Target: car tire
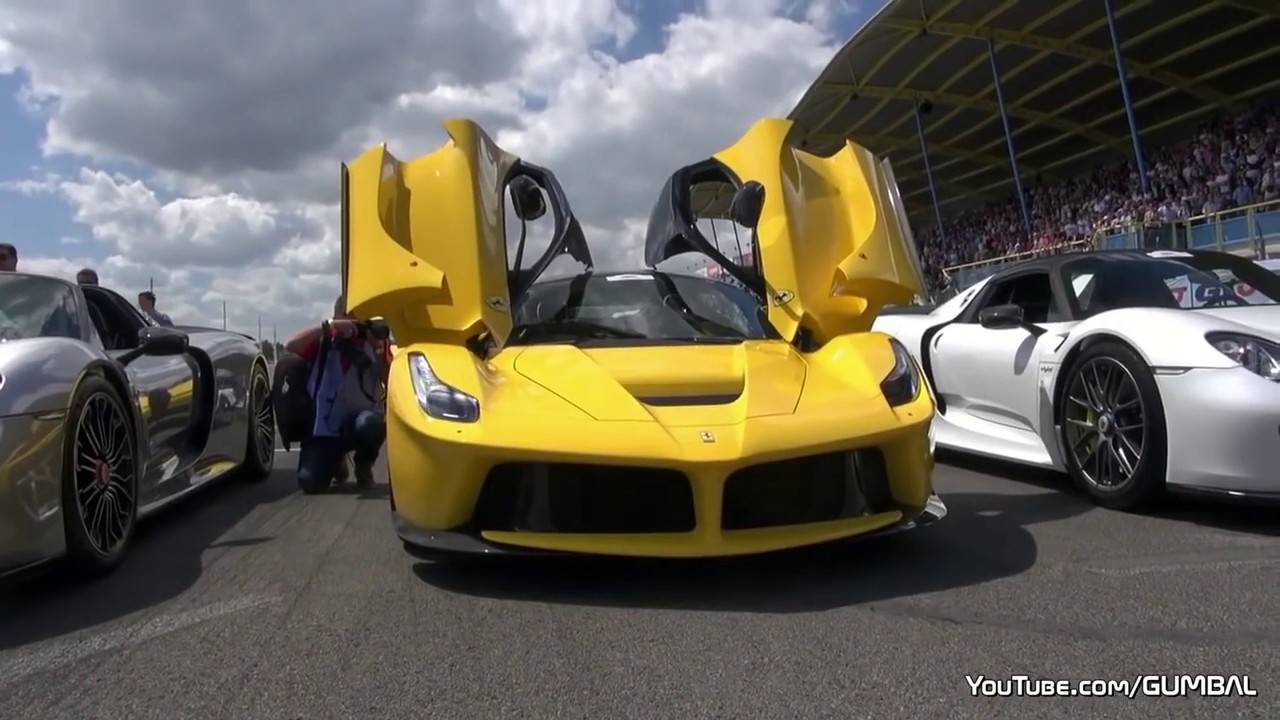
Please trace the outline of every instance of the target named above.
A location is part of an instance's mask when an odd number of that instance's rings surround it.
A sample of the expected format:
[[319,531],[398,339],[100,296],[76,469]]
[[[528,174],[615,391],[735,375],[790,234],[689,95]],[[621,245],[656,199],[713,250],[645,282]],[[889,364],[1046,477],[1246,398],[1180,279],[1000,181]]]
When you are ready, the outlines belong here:
[[245,457],[240,466],[240,473],[247,481],[260,482],[270,477],[274,467],[276,436],[276,424],[273,404],[271,400],[271,385],[270,378],[262,365],[255,363],[250,375],[248,399],[247,438]]
[[137,522],[139,476],[142,465],[133,421],[114,386],[100,375],[92,374],[85,377],[77,389],[66,417],[63,448],[61,495],[66,545],[66,566],[80,577],[107,575],[122,562],[132,542]]
[[1167,428],[1163,406],[1153,374],[1141,357],[1123,343],[1107,340],[1089,347],[1078,356],[1067,371],[1066,383],[1056,409],[1056,420],[1060,429],[1064,461],[1074,484],[1088,494],[1099,505],[1116,510],[1133,511],[1145,508],[1164,492],[1167,468]]

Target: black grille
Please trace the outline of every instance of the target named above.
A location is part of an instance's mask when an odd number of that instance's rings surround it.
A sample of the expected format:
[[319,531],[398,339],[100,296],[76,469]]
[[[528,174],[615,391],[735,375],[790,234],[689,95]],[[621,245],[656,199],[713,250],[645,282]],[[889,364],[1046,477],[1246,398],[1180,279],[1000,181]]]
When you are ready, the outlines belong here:
[[689,481],[682,473],[665,469],[565,464],[512,463],[497,466],[490,471],[477,503],[472,523],[477,530],[513,530],[554,533],[667,533],[692,531],[696,525],[692,490]]
[[726,480],[722,508],[722,526],[726,531],[813,523],[876,514],[894,509],[884,458],[879,449],[871,448],[856,451],[824,454],[760,464],[736,471]]

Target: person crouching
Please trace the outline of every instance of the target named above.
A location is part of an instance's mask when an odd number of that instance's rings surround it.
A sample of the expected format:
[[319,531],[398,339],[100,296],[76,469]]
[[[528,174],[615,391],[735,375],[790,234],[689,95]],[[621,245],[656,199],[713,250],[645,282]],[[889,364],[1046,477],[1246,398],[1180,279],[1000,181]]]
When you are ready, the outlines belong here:
[[386,421],[379,399],[389,371],[390,360],[388,344],[371,336],[367,325],[346,313],[344,299],[340,296],[335,304],[333,320],[301,331],[286,343],[286,349],[312,363],[308,388],[315,404],[315,421],[311,437],[301,442],[298,466],[298,484],[303,493],[314,494],[327,490],[335,480],[340,483],[347,478],[346,455],[351,452],[357,484],[364,488],[373,484],[373,468],[386,438]]

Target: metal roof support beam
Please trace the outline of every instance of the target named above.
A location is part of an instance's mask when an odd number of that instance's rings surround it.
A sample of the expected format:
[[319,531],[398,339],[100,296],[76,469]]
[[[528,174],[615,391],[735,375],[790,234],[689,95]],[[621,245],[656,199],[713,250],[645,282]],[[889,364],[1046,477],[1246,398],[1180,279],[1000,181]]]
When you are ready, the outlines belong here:
[[[1036,33],[989,27],[978,24],[943,22],[905,21],[892,18],[885,20],[886,27],[903,30],[926,31],[931,34],[983,40],[992,40],[1001,45],[1013,45],[1072,58],[1094,65],[1109,65],[1112,61],[1112,53],[1099,49],[1085,46],[1070,38],[1061,39],[1044,36]],[[1157,65],[1131,61],[1129,66],[1133,76],[1144,77],[1187,93],[1210,105],[1221,106],[1230,103],[1227,96],[1179,74],[1162,69]]]
[[1009,161],[1014,180],[1025,228],[1029,237],[1033,233],[1033,227],[1025,193],[1017,161],[1017,155],[1004,99],[998,64],[996,59],[994,42],[988,39],[987,43],[988,55],[992,72],[999,113],[1002,121],[1009,155]]
[[[1267,21],[1262,17],[1242,23],[1216,36],[1209,36],[1193,43],[1186,44],[1163,55],[1152,67],[1157,69],[1240,32],[1244,32]],[[1075,68],[1042,83],[1018,101],[1025,103],[1036,97],[1053,92],[1062,82],[1087,68],[1088,64],[1082,63]],[[1167,29],[1184,21],[1177,16],[1166,22],[1147,28],[1125,40],[1125,47],[1134,46],[1158,36]],[[1089,92],[1079,95],[1057,109],[1062,116],[1070,116],[1072,109],[1101,94],[1115,90],[1116,85],[1104,84]],[[1078,44],[1082,38],[1105,28],[1107,21],[1104,13],[1097,19],[1062,41],[1071,44]],[[1021,65],[1003,72],[1006,79],[1027,70],[1052,50],[1044,50]],[[1164,89],[1133,104],[1140,109],[1145,105],[1167,96],[1179,88],[1166,84]],[[1126,2],[1115,11],[1118,20],[1145,4]],[[1092,119],[1086,124],[1092,128],[1104,124],[1123,112],[1123,106],[1119,106],[1116,114]],[[982,126],[975,125],[957,134],[949,141],[959,145],[965,144],[963,140]],[[1223,108],[1244,108],[1239,98],[1225,96]],[[1028,157],[1045,148],[1047,144],[1040,144],[1035,147],[1023,148],[1023,157]],[[1218,74],[1215,69],[1211,73],[1202,75],[1196,83],[1203,87],[1209,87],[1208,79]],[[1207,4],[1189,14],[1193,17],[1212,10],[1214,6]],[[959,108],[943,116],[938,122],[943,125],[959,113]],[[942,176],[953,163],[943,161],[935,168]],[[889,132],[898,125],[911,119],[905,116],[887,127],[881,132]],[[976,62],[970,63],[962,72],[973,70],[983,58],[979,58]],[[1076,133],[1064,133],[1048,144],[1058,143],[1062,137]],[[1106,65],[1110,66],[1115,60],[1102,50],[1107,56]],[[1127,147],[1117,151],[1126,154],[1131,150]],[[986,145],[982,150],[993,149],[995,145]],[[1018,128],[1016,135],[1024,131],[1025,127]],[[1003,43],[1000,38],[995,38],[998,45]]]
[[928,155],[927,145],[925,140],[923,122],[923,115],[932,110],[932,105],[917,103],[915,109],[917,132],[925,171],[936,219],[939,236],[945,245],[946,239],[946,233],[943,222],[938,195]]
[[[840,93],[857,96],[929,101],[937,105],[973,109],[993,115],[999,112],[998,103],[980,98],[946,92],[869,85],[860,87],[849,83],[830,83],[820,86],[822,90],[833,93]],[[1014,105],[1007,108],[1010,116],[1017,119],[1054,128],[1066,133],[1085,137],[1095,144],[1127,151],[1127,144],[1124,140],[1078,122],[1067,120],[1055,113],[1040,112],[1030,108]]]
[[1267,17],[1280,18],[1280,5],[1278,5],[1272,0],[1226,0],[1225,4],[1254,12],[1262,16]]
[[[882,148],[891,148],[911,152],[918,152],[917,144],[906,138],[876,134],[859,134],[850,138],[834,133],[816,133],[808,138],[815,143],[835,143],[841,145],[848,139],[880,153]],[[935,142],[932,146],[932,153],[943,157],[970,161],[975,164],[989,166],[1002,164],[1006,159],[991,153],[977,153],[947,144]],[[1047,177],[1053,177],[1050,173],[1046,173],[1042,168],[1025,165],[1025,169],[1032,175],[1043,174]],[[916,159],[916,155],[904,156],[911,161]]]
[[[1045,81],[1019,99],[1020,104],[1027,105],[1034,98],[1057,89],[1063,82],[1090,67],[1089,63],[1079,63],[1075,68]],[[1053,54],[1053,49],[1040,50],[1030,58],[1011,68],[1006,68],[1003,76],[1007,81],[1034,68],[1036,64]],[[1060,40],[1069,46],[1078,45],[1082,38],[1089,37],[1105,25],[1106,17],[1101,17]],[[947,90],[959,79],[975,71],[986,58],[976,54],[974,59],[961,68],[939,90]],[[1117,12],[1118,18],[1150,6],[1145,0],[1136,0],[1123,5]],[[963,145],[966,137],[980,129],[981,124],[977,124],[959,133],[951,139],[956,145]],[[1128,43],[1136,44],[1156,35],[1160,31],[1157,27],[1129,38]],[[942,116],[938,123],[943,126],[962,112],[963,108],[957,108]],[[1043,17],[1051,19],[1071,8],[1071,4],[1063,3]],[[904,115],[881,132],[889,132],[909,119]],[[1025,32],[1034,32],[1040,25],[1040,21],[1030,23]],[[1004,38],[993,36],[997,43],[997,50],[1007,44]],[[936,167],[940,172],[953,163],[943,162]],[[994,89],[989,86],[975,95],[985,95]],[[1066,114],[1065,107],[1058,110],[1062,114]],[[1023,157],[1029,156],[1032,151],[1027,151]]]
[[[921,61],[895,85],[899,88],[905,88],[911,86],[916,77],[960,43],[965,38],[956,36],[943,43],[933,52]],[[926,26],[933,27],[926,16],[920,22],[905,23],[902,32],[907,41],[914,40],[926,34]],[[1016,5],[1017,0],[1005,0],[977,19],[977,25],[984,25]],[[873,109],[854,122],[851,130],[857,132],[871,117],[876,117],[885,106],[890,102],[892,98],[881,98]],[[936,17],[942,17],[951,12],[958,3],[954,1],[932,13]],[[898,21],[890,17],[882,21],[889,27],[894,27]],[[909,119],[906,114],[888,130],[898,127]],[[905,46],[905,42],[892,50],[896,52]],[[938,90],[946,90],[949,85],[945,85]],[[1044,16],[1048,17],[1054,13],[1049,13]]]
[[[1280,88],[1280,78],[1250,89],[1233,97],[1233,103],[1247,103],[1249,98],[1264,97],[1268,92]],[[1183,122],[1189,119],[1203,114],[1203,108],[1195,108],[1187,112],[1167,117],[1149,126],[1149,130],[1154,131]],[[1006,186],[1007,180],[1001,180],[984,186],[972,192],[972,197],[985,198],[999,195],[1002,189]],[[1046,177],[1050,177],[1053,169],[1084,156],[1095,154],[1101,148],[1091,148],[1078,155],[1051,163],[1042,169]],[[967,184],[950,179],[939,181],[946,186],[964,188]],[[904,199],[909,200],[919,195],[923,189],[904,194]],[[944,200],[942,204],[945,206],[964,197],[956,197]],[[1222,68],[1223,72],[1231,71],[1232,65]],[[965,175],[960,178],[969,177],[972,175]]]
[[[1206,79],[1226,74],[1263,58],[1280,54],[1280,45],[1272,45],[1256,54],[1244,57],[1230,63],[1217,66],[1205,73]],[[1250,98],[1265,97],[1267,92],[1280,85],[1280,80],[1255,85],[1249,90],[1238,94],[1231,99],[1234,106],[1247,106]],[[1204,113],[1203,107],[1198,106],[1188,112],[1165,118],[1147,128],[1151,132]],[[1094,146],[1073,157],[1051,162],[1041,168],[1046,172],[1085,155],[1092,154],[1106,148]],[[1174,88],[1166,88],[1133,104],[1139,109],[1174,92]],[[1063,106],[1064,112],[1083,101],[1115,86],[1107,85],[1087,93]],[[1110,113],[1094,118],[1089,124],[1094,126],[1110,122],[1125,112],[1121,107]],[[1064,139],[1065,135],[1053,138],[1025,151],[1028,156],[1051,147]],[[973,171],[953,178],[962,181],[973,176]],[[940,163],[936,169],[940,170],[950,163]],[[1128,153],[1129,149],[1123,149],[1122,153]]]
[[1149,195],[1150,187],[1145,158],[1128,80],[1126,68],[1111,0],[1103,0],[1106,15],[1108,23],[1123,101],[1129,125],[1135,160],[1143,193]]

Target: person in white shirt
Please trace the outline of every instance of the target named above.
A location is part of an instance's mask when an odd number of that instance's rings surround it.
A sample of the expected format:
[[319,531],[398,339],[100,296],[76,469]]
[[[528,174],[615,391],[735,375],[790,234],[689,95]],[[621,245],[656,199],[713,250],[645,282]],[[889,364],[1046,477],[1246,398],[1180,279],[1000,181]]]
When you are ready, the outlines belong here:
[[174,324],[168,315],[157,310],[155,306],[156,300],[155,295],[149,291],[144,291],[138,295],[138,304],[143,313],[159,325],[172,327]]

